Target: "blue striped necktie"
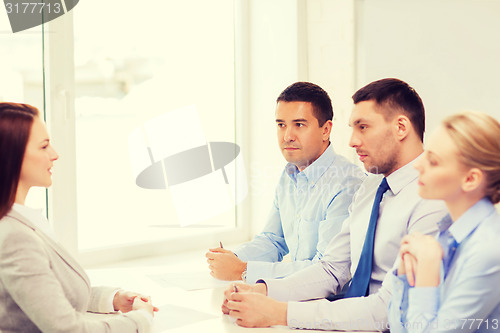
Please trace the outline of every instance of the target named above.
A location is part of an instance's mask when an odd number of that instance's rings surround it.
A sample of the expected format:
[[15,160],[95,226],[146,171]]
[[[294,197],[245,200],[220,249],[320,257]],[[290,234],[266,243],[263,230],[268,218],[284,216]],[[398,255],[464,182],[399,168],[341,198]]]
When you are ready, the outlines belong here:
[[375,232],[379,214],[379,208],[383,195],[389,188],[386,178],[384,177],[377,190],[370,217],[367,233],[358,265],[350,286],[345,295],[344,298],[367,296],[369,293],[369,284],[371,276],[373,263],[373,256]]

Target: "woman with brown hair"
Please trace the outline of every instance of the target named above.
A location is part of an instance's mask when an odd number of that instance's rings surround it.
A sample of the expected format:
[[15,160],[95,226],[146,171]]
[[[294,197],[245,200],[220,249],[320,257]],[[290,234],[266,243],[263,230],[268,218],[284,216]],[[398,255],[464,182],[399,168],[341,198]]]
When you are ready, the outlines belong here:
[[[24,205],[29,189],[34,186],[48,187],[52,184],[51,169],[58,156],[51,144],[44,124],[40,118],[38,110],[30,105],[10,103],[0,103],[0,301],[0,332],[146,332],[150,329],[153,312],[158,310],[152,305],[149,297],[108,287],[91,288],[89,280],[83,269],[70,254],[55,240],[47,220],[38,212]],[[122,315],[95,317],[90,318],[85,312],[109,313],[120,310]]]

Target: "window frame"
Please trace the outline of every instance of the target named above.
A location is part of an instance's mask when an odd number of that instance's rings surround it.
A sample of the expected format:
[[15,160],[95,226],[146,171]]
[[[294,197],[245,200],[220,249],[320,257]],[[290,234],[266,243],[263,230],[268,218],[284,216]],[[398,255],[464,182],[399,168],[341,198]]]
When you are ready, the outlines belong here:
[[[114,246],[108,248],[82,251],[78,251],[77,179],[76,175],[75,98],[74,48],[73,10],[59,18],[48,23],[44,34],[45,46],[44,50],[46,81],[45,79],[47,125],[51,134],[52,140],[61,157],[58,161],[53,185],[48,192],[48,217],[61,244],[80,260],[84,266],[93,267],[107,263],[155,255],[163,255],[188,250],[194,250],[217,246],[220,241],[227,243],[237,243],[248,240],[250,233],[248,217],[250,209],[251,194],[235,208],[236,227],[226,231],[214,232],[210,234],[180,237],[166,241],[154,241],[137,244]],[[236,0],[234,4],[235,40],[234,49],[235,69],[234,82],[235,104],[235,143],[241,146],[248,141],[248,130],[244,123],[248,124],[248,55],[249,34],[248,19],[248,0]],[[242,152],[248,170],[248,153]]]

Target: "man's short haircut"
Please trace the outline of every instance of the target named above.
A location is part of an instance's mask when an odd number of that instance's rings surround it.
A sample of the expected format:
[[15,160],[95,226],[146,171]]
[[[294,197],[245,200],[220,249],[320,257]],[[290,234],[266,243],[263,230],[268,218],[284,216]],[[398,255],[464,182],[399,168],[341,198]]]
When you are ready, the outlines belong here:
[[390,120],[399,113],[401,113],[409,118],[416,132],[419,136],[422,142],[425,129],[425,110],[421,98],[415,90],[405,82],[394,78],[385,78],[371,83],[360,89],[352,96],[354,104],[364,101],[368,101],[372,100],[376,102],[377,110],[381,112],[386,120]]
[[333,119],[333,109],[331,100],[327,92],[317,85],[309,82],[296,82],[286,88],[278,97],[276,101],[277,103],[281,101],[286,102],[311,102],[313,109],[313,114],[317,119],[320,127],[324,125],[326,121]]

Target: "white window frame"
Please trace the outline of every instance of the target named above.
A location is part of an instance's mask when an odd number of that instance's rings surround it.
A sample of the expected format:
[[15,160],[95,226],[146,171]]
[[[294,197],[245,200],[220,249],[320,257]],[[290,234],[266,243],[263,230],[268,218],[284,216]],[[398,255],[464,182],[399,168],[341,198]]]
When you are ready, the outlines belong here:
[[[53,185],[49,192],[48,203],[48,215],[58,238],[65,248],[78,257],[83,266],[95,266],[117,261],[218,246],[220,240],[226,243],[236,243],[246,241],[250,237],[249,214],[252,199],[250,195],[236,207],[236,228],[226,231],[215,232],[211,234],[199,235],[133,245],[114,246],[109,249],[78,251],[78,226],[76,178],[75,93],[73,12],[72,11],[48,23],[45,35],[46,100],[47,112],[47,123],[52,139],[61,157],[58,161]],[[248,57],[249,30],[248,25],[248,0],[235,0],[235,80],[235,142],[242,147],[244,143],[248,143],[248,120]],[[242,150],[247,170],[249,170],[248,153]]]

